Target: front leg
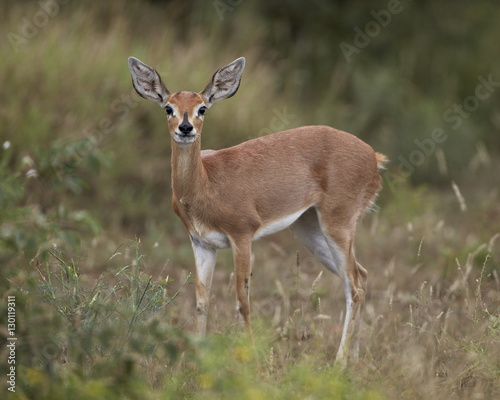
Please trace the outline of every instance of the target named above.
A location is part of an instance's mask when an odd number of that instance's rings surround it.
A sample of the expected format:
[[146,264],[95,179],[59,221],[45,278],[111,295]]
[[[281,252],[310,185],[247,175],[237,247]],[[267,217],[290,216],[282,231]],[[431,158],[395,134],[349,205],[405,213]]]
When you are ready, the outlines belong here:
[[197,314],[196,327],[198,335],[201,337],[205,336],[207,325],[207,317],[209,305],[209,298],[216,258],[216,249],[205,243],[197,237],[191,236],[191,241],[194,254],[196,267],[196,304]]
[[252,259],[251,250],[251,239],[242,239],[244,240],[232,241],[232,243],[236,282],[236,289],[238,305],[238,309],[244,321],[246,327],[251,334],[250,311],[250,283]]

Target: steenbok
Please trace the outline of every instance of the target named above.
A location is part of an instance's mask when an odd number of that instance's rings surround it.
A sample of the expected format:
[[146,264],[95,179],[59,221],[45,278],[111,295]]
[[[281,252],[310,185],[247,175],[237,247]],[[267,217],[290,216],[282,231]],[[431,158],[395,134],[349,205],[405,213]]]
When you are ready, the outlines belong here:
[[184,91],[169,93],[156,70],[130,56],[129,65],[134,88],[140,96],[156,102],[166,111],[172,147],[171,167],[172,173],[173,208],[187,229],[194,253],[196,268],[197,331],[202,337],[206,332],[210,291],[216,258],[217,249],[232,247],[234,262],[238,308],[248,329],[250,325],[249,289],[252,272],[251,244],[254,240],[290,227],[294,234],[326,268],[340,277],[345,291],[346,309],[344,325],[336,360],[345,365],[350,341],[354,341],[354,357],[358,352],[358,337],[360,306],[364,300],[367,272],[355,259],[354,240],[357,222],[374,200],[381,187],[379,170],[385,161],[385,157],[351,134],[324,126],[306,126],[267,135],[221,150],[201,150],[201,135],[205,112],[216,102],[233,96],[238,89],[245,64],[245,58],[239,58],[216,72],[206,87],[199,93]]

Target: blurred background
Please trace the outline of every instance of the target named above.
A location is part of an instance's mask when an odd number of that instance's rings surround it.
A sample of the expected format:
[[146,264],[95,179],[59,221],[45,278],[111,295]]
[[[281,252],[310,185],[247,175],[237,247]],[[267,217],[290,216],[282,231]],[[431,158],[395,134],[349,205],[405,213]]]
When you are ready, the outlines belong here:
[[[420,389],[437,379],[469,398],[484,398],[462,388],[490,388],[491,399],[498,391],[498,357],[484,349],[498,349],[499,238],[500,220],[500,8],[497,0],[470,1],[392,0],[375,1],[303,0],[107,0],[0,0],[0,292],[47,293],[56,310],[22,315],[26,326],[34,330],[29,339],[54,337],[51,329],[71,335],[95,302],[86,291],[100,275],[142,265],[143,272],[126,276],[135,285],[179,295],[164,321],[191,330],[194,311],[194,289],[183,290],[193,271],[193,258],[186,232],[170,206],[170,143],[164,110],[138,96],[133,89],[126,59],[133,55],[157,70],[170,91],[203,89],[216,70],[242,55],[248,59],[240,88],[234,97],[211,108],[205,120],[201,147],[219,149],[277,131],[304,125],[325,124],[355,134],[392,160],[383,174],[384,188],[378,201],[379,212],[368,215],[360,225],[357,245],[358,257],[370,273],[365,359],[369,377],[384,364],[380,377],[393,376],[393,387],[416,381],[401,389],[416,396],[410,398],[434,397],[436,391]],[[254,313],[276,329],[296,329],[297,348],[275,351],[284,361],[291,353],[334,354],[342,314],[343,294],[337,278],[317,276],[320,269],[289,234],[279,234],[255,244]],[[229,250],[221,252],[214,285],[210,331],[225,331],[233,316],[232,256]],[[446,343],[413,337],[407,322],[436,330],[436,337],[447,329],[457,333],[451,353]],[[478,325],[493,335],[471,350]],[[45,280],[58,270],[69,272],[57,281],[58,293]],[[105,348],[110,332],[124,331],[113,325],[93,349]],[[427,359],[400,358],[411,338],[414,348],[408,355]],[[306,330],[319,338],[306,344]],[[326,353],[322,337],[333,338]],[[439,317],[452,314],[442,329]],[[69,320],[68,326],[55,317],[61,313]],[[40,297],[26,294],[26,305]],[[77,286],[85,294],[75,303]],[[479,311],[469,305],[492,304]],[[403,370],[416,379],[400,379]],[[72,312],[60,304],[75,304]],[[361,382],[369,382],[361,368]],[[321,322],[330,314],[334,322]],[[164,283],[150,286],[158,278]]]

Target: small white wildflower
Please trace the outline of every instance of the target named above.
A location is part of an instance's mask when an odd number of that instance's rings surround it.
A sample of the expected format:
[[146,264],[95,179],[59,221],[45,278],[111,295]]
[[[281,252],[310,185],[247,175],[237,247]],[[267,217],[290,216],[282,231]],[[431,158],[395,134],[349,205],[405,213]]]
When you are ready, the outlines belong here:
[[24,156],[21,161],[22,165],[26,167],[34,167],[35,165],[35,163],[33,159],[29,156]]
[[36,178],[40,175],[38,175],[38,171],[35,169],[31,169],[26,172],[26,177],[31,178]]
[[11,146],[11,142],[9,141],[5,141],[2,146],[3,149],[6,150],[10,148]]

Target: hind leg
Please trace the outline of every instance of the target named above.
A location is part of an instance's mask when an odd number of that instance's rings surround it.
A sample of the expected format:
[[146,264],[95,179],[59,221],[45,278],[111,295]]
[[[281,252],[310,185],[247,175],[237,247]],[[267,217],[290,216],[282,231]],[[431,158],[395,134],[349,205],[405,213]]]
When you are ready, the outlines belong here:
[[336,358],[345,368],[349,343],[354,339],[354,348],[353,357],[357,358],[359,350],[357,334],[360,322],[359,313],[360,304],[364,295],[364,289],[367,273],[365,269],[356,262],[350,239],[342,240],[344,238],[348,238],[352,235],[340,235],[338,230],[331,229],[332,234],[324,228],[326,224],[320,223],[320,213],[314,209],[310,209],[303,214],[291,227],[294,234],[311,252],[317,260],[321,262],[325,267],[340,277],[343,284],[346,301],[346,312],[341,340]]
[[344,260],[339,265],[340,277],[343,283],[346,302],[346,312],[341,340],[338,352],[336,357],[336,361],[341,363],[345,368],[349,352],[349,348],[352,344],[353,350],[353,359],[357,359],[359,352],[359,339],[358,335],[360,320],[361,305],[363,304],[366,284],[366,270],[357,263],[353,249],[353,239],[348,239],[348,245],[343,244],[341,238],[333,239],[334,233],[327,240],[333,253],[339,253],[344,255]]
[[290,227],[294,235],[313,255],[313,256],[329,270],[339,276],[337,265],[338,260],[336,261],[332,255],[326,238],[320,225],[315,207],[308,210],[295,222]]
[[346,303],[346,310],[344,324],[340,343],[336,358],[336,362],[340,362],[344,368],[347,363],[347,358],[349,354],[349,348],[352,342],[353,350],[352,357],[357,358],[359,350],[358,335],[360,320],[360,310],[363,303],[366,286],[366,282],[367,272],[356,260],[354,252],[354,243],[355,223],[353,218],[348,218],[342,213],[333,214],[318,212],[319,227],[320,226],[334,262],[339,276],[343,284]]
[[366,288],[367,272],[356,260],[354,252],[354,234],[352,229],[341,229],[335,225],[330,224],[322,218],[321,213],[312,207],[304,213],[291,227],[295,237],[303,243],[314,256],[318,260],[328,269],[340,277],[343,284],[346,302],[346,312],[340,345],[336,357],[336,361],[341,363],[345,368],[350,344],[353,341],[353,358],[357,359],[359,352],[359,340],[358,336],[360,321],[360,309],[363,302]]
[[356,316],[353,335],[354,339],[353,344],[353,357],[356,361],[359,357],[359,335],[361,314],[363,311],[365,303],[366,295],[367,276],[368,274],[366,269],[361,266],[357,261],[356,263],[359,274],[358,278],[359,280],[356,285],[360,299],[359,304],[359,309]]

